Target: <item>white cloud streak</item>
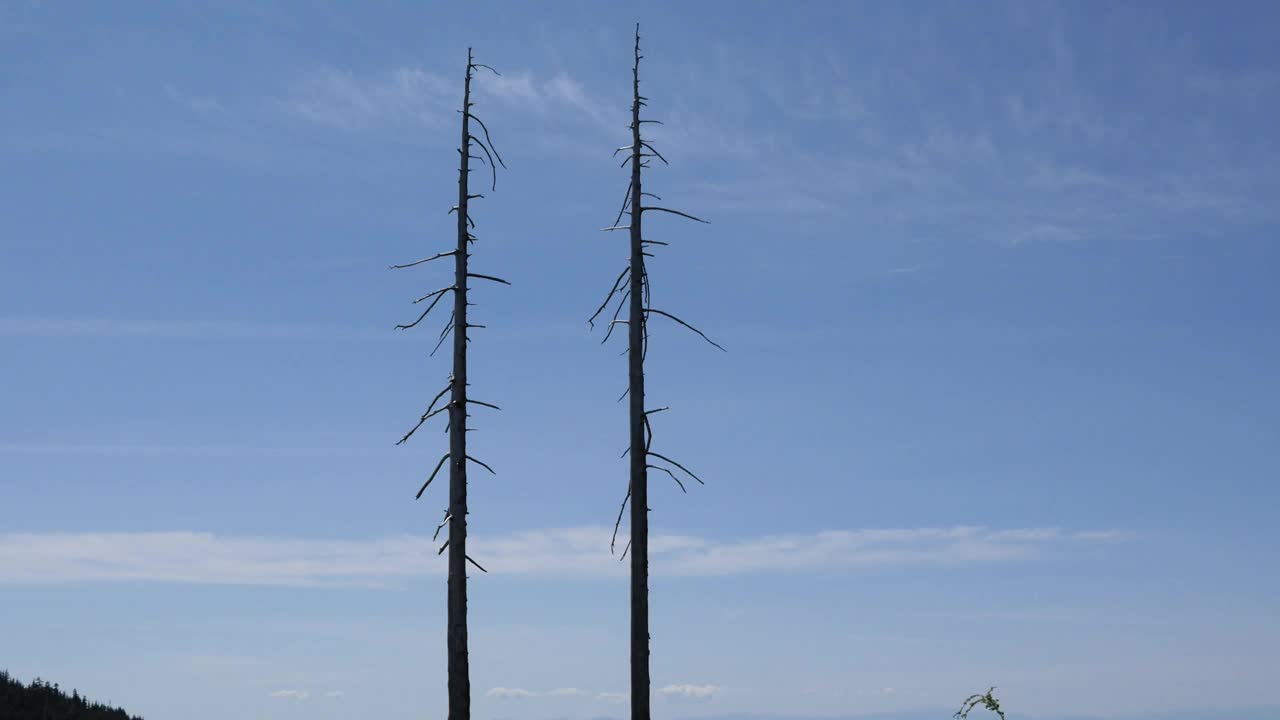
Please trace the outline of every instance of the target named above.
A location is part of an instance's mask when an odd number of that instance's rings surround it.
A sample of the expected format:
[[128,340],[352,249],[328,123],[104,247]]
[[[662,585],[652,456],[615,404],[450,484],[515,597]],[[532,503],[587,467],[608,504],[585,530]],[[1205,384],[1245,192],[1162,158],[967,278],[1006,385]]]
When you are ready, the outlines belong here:
[[500,686],[492,688],[486,692],[486,696],[490,697],[514,699],[519,699],[533,697],[537,694],[531,691],[520,688],[509,688]]
[[546,695],[553,697],[581,697],[591,695],[588,691],[577,688],[555,688],[547,692]]
[[[199,532],[129,532],[121,533],[0,533],[0,583],[30,584],[143,581],[200,584],[313,587],[393,587],[412,577],[444,574],[445,566],[428,537],[408,535],[360,540],[307,539],[218,535]],[[849,573],[879,568],[932,568],[1027,560],[1066,547],[1124,540],[1128,535],[1118,531],[1067,532],[1054,528],[994,529],[970,526],[934,528],[841,530],[729,540],[663,533],[650,539],[653,572],[669,576],[719,576],[778,573]],[[625,577],[626,567],[608,554],[610,527],[579,527],[527,531],[470,539],[472,552],[492,574],[578,578]]]
[[687,699],[704,700],[710,699],[723,689],[715,685],[672,684],[664,687],[658,691],[663,695],[669,697],[675,697]]
[[572,697],[586,698],[593,696],[590,691],[577,688],[557,688],[545,691],[534,691],[521,688],[513,688],[498,686],[487,691],[486,696],[495,698],[514,699],[525,699],[539,697],[555,697],[559,698]]

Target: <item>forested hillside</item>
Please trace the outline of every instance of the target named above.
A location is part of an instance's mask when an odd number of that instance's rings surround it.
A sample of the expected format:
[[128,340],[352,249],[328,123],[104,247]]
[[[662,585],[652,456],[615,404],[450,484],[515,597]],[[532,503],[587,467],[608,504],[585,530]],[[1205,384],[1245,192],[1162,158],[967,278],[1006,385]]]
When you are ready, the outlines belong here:
[[29,685],[25,685],[4,671],[0,670],[0,717],[4,720],[142,720],[123,710],[87,700],[74,690],[69,694],[61,690],[57,684],[50,684],[38,678],[34,679]]

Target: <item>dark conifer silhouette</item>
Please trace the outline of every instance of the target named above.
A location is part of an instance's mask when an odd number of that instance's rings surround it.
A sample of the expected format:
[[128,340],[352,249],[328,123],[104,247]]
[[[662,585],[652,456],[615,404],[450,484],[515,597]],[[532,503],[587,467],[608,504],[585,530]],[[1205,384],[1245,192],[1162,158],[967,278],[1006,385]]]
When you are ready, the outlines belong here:
[[[660,206],[643,204],[645,198],[662,199],[642,189],[642,172],[654,157],[666,165],[666,159],[640,132],[644,124],[661,122],[641,118],[641,108],[647,106],[646,97],[640,94],[639,68],[641,59],[639,27],[637,23],[634,49],[631,145],[619,148],[614,153],[629,152],[623,165],[630,164],[630,184],[616,220],[605,231],[629,231],[629,264],[618,276],[605,299],[589,320],[591,327],[617,296],[619,300],[602,341],[607,342],[617,324],[628,325],[628,388],[622,397],[629,397],[629,445],[624,454],[630,456],[629,486],[616,519],[611,552],[614,548],[623,515],[630,501],[630,540],[622,555],[631,554],[630,700],[632,720],[650,720],[649,624],[648,599],[648,469],[668,474],[685,491],[680,473],[702,484],[702,480],[677,461],[652,450],[653,431],[650,416],[669,408],[646,409],[644,363],[649,339],[647,321],[653,315],[662,316],[690,330],[715,347],[724,350],[701,331],[667,311],[652,306],[649,280],[644,259],[652,256],[651,250],[669,243],[643,237],[642,220],[646,212],[666,213],[702,223],[708,222],[687,213]],[[618,319],[624,307],[628,308],[627,320]],[[628,225],[620,225],[624,215],[629,217]]]
[[34,679],[29,685],[25,685],[4,671],[0,669],[0,717],[4,720],[142,720],[138,717],[129,715],[125,710],[101,703],[88,701],[75,690],[69,696],[62,691],[57,684],[51,684],[39,678]]
[[[441,332],[432,356],[452,333],[453,363],[447,385],[433,399],[416,424],[396,444],[403,444],[432,417],[447,411],[447,431],[449,435],[449,451],[442,456],[415,497],[419,499],[447,461],[449,465],[449,505],[433,536],[437,540],[441,528],[448,527],[448,537],[437,553],[449,550],[448,573],[447,633],[449,720],[470,720],[470,710],[466,565],[470,563],[483,572],[488,572],[467,554],[467,462],[473,463],[493,474],[491,466],[468,454],[467,442],[469,406],[476,405],[499,410],[495,404],[468,398],[467,351],[470,329],[485,327],[469,322],[469,282],[472,278],[509,285],[505,279],[473,272],[469,268],[470,247],[477,239],[471,231],[477,226],[469,213],[469,201],[485,197],[470,190],[471,159],[488,165],[491,172],[491,189],[496,189],[496,168],[505,165],[490,138],[487,127],[481,119],[473,114],[470,96],[473,72],[482,69],[498,74],[492,67],[475,62],[469,47],[464,83],[459,154],[458,201],[448,212],[457,214],[457,233],[455,249],[391,268],[396,269],[411,267],[446,257],[454,257],[454,284],[420,296],[414,303],[430,302],[413,323],[396,327],[406,330],[418,325],[447,294],[452,293],[454,304],[451,317]],[[436,404],[448,393],[449,402],[437,408]],[[483,134],[483,139],[474,133],[473,122]],[[477,147],[484,155],[472,154]]]

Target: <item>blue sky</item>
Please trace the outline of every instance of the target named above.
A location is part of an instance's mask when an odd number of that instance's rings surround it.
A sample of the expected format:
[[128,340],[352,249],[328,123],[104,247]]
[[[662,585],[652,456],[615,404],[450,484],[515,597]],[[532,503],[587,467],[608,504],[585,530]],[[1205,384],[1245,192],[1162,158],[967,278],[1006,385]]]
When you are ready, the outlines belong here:
[[623,237],[606,233],[626,184],[610,152],[625,143],[632,23],[642,21],[655,141],[673,166],[652,171],[646,186],[711,225],[654,218],[652,236],[673,243],[652,262],[655,298],[729,348],[723,355],[676,326],[656,326],[649,362],[649,397],[664,406],[655,443],[709,480],[686,494],[654,478],[653,675],[660,717],[947,716],[962,697],[993,684],[1017,716],[1128,716],[1209,708],[1280,717],[1276,491],[1280,379],[1276,308],[1280,11],[1262,4],[688,4],[629,10],[606,4],[471,4],[468,9],[403,3],[59,4],[15,1],[0,5],[0,398],[0,665],[25,679],[40,675],[155,719],[418,717],[444,711],[443,564],[428,539],[446,501],[436,486],[416,503],[412,496],[445,444],[439,427],[393,447],[448,374],[446,357],[427,357],[436,331],[392,332],[415,314],[409,300],[442,284],[447,268],[386,269],[450,246],[459,81],[467,46],[504,74],[477,80],[477,104],[510,168],[480,208],[475,266],[515,284],[478,288],[472,393],[505,409],[476,417],[475,450],[499,475],[472,477],[475,556],[492,571],[471,583],[473,686],[479,719],[620,718],[626,681],[626,574],[608,555],[608,533],[625,486],[624,362],[585,323],[627,255]]

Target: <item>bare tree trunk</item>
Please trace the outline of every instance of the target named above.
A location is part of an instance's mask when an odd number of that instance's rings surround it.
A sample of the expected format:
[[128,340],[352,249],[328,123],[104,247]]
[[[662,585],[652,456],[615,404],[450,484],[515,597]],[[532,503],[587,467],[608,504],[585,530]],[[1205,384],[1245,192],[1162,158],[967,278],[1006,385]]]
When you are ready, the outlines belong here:
[[645,337],[644,285],[646,280],[642,231],[641,138],[639,77],[640,39],[637,25],[634,51],[630,209],[630,302],[628,326],[628,378],[630,436],[631,540],[630,696],[632,720],[650,720],[650,645],[648,598],[648,522],[647,449],[645,443],[644,343]]
[[467,613],[466,543],[467,533],[466,417],[467,413],[467,334],[469,237],[468,226],[470,135],[470,85],[472,73],[472,56],[469,48],[464,84],[457,214],[457,242],[454,254],[455,268],[453,355],[451,398],[449,409],[450,463],[449,488],[449,539],[447,621],[448,686],[449,720],[470,720],[470,694]]
[[[587,322],[591,325],[619,298],[602,343],[606,343],[619,323],[628,325],[628,387],[623,396],[629,396],[629,444],[623,455],[629,454],[629,485],[615,522],[611,551],[615,548],[621,522],[630,501],[630,540],[622,554],[631,553],[630,617],[630,696],[632,720],[650,720],[650,644],[648,590],[649,563],[648,542],[648,468],[666,474],[683,490],[687,490],[678,472],[702,484],[702,480],[680,463],[653,450],[653,430],[649,416],[669,409],[665,407],[646,409],[644,363],[649,340],[647,320],[655,314],[687,328],[718,349],[725,350],[699,330],[673,314],[651,306],[651,290],[645,260],[655,248],[669,243],[643,237],[642,222],[644,212],[660,212],[703,223],[707,221],[668,207],[642,205],[643,197],[660,198],[642,190],[642,172],[654,157],[665,164],[667,160],[641,133],[642,124],[658,122],[640,118],[647,99],[639,90],[640,36],[637,24],[634,49],[631,145],[616,149],[615,156],[624,150],[631,151],[622,165],[631,164],[629,188],[614,223],[604,231],[629,230],[629,259],[605,298]],[[618,319],[624,307],[628,309],[627,320]],[[629,225],[619,225],[624,215],[629,216]]]
[[[469,266],[470,246],[478,238],[469,230],[476,226],[469,213],[469,202],[484,195],[469,192],[470,160],[488,161],[496,190],[497,166],[506,167],[492,143],[485,123],[471,112],[470,87],[474,70],[481,68],[498,73],[489,66],[475,63],[469,47],[464,86],[458,186],[458,204],[449,211],[457,213],[457,233],[455,249],[391,268],[407,268],[452,256],[455,262],[453,285],[422,295],[415,303],[431,301],[416,321],[396,328],[407,329],[417,326],[448,293],[453,292],[454,306],[451,318],[440,335],[436,350],[453,334],[452,372],[448,384],[432,401],[417,423],[397,444],[403,444],[431,418],[448,410],[449,451],[438,462],[416,497],[420,498],[448,459],[449,463],[449,504],[432,540],[447,524],[449,531],[448,538],[439,551],[449,550],[447,592],[447,673],[449,720],[470,720],[470,700],[466,567],[468,563],[485,573],[484,568],[467,554],[467,463],[474,463],[493,473],[491,467],[467,453],[468,407],[475,405],[498,409],[497,405],[468,398],[467,352],[470,328],[483,326],[468,323],[469,279],[474,278],[510,285],[506,280],[494,276],[471,272]],[[436,410],[436,405],[447,392],[450,397],[448,403]],[[473,134],[473,123],[483,131],[483,139]],[[483,151],[483,155],[472,155],[473,147]]]

